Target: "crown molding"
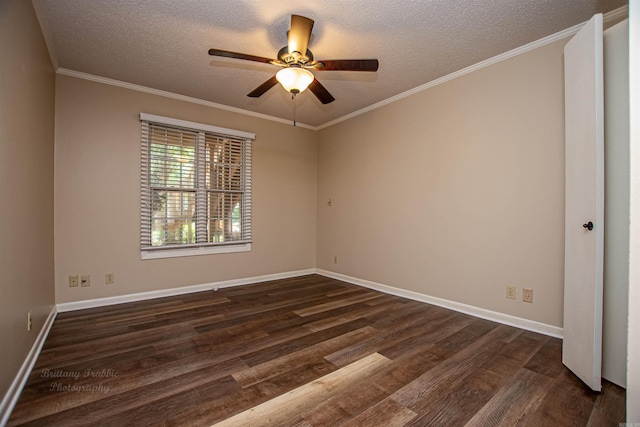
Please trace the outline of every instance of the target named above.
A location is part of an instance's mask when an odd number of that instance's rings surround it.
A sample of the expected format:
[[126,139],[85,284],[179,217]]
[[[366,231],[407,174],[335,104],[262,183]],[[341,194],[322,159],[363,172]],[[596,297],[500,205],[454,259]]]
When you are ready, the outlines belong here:
[[49,54],[50,60],[52,64],[54,70],[58,70],[59,66],[57,56],[54,48],[53,39],[49,26],[47,24],[46,20],[43,19],[41,12],[38,6],[37,2],[31,2],[42,33],[43,38]]
[[606,24],[612,21],[626,19],[629,15],[629,9],[628,4],[617,9],[610,11],[603,15],[603,23]]
[[[424,91],[444,83],[525,53],[574,35],[585,23],[581,23],[533,42],[498,55],[401,93],[346,115],[330,121],[318,126],[314,126],[302,123],[296,123],[297,127],[318,131],[348,120]],[[197,104],[279,123],[290,125],[291,121],[285,119],[201,99],[143,86],[72,70],[58,67],[57,72],[59,74],[101,83]],[[604,24],[626,18],[628,14],[628,4],[603,15]],[[56,56],[52,55],[52,61]]]
[[[571,36],[577,33],[579,29],[583,27],[585,22],[574,26],[507,52],[498,55],[465,68],[429,82],[374,104],[318,126],[318,130],[326,128],[374,110],[432,88],[449,81],[484,68],[544,46]],[[628,14],[628,6],[626,5],[607,13],[603,17],[603,22],[608,23],[615,20],[625,18]]]
[[[57,74],[63,75],[100,83],[132,90],[160,96],[178,100],[236,113],[289,125],[292,124],[290,120],[280,118],[239,108],[213,102],[193,97],[183,95],[148,87],[86,73],[58,67]],[[298,122],[295,127],[299,127],[318,131],[317,127]]]

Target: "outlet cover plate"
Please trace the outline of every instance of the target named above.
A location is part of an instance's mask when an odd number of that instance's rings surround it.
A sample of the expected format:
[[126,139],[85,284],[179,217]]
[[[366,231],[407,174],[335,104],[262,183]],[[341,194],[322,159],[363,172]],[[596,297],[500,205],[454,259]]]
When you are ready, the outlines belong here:
[[114,273],[105,273],[105,284],[114,284],[115,282],[115,278]]
[[82,274],[80,283],[82,287],[89,287],[90,285],[90,275],[83,275]]

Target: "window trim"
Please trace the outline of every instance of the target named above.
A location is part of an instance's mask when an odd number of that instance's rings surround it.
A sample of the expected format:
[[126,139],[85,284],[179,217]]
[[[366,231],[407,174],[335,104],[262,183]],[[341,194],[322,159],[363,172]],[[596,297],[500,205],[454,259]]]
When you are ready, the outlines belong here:
[[[159,247],[151,247],[141,246],[141,260],[213,254],[245,252],[251,251],[251,241],[242,241],[244,242],[213,243],[174,245]],[[255,140],[255,134],[247,132],[204,124],[145,113],[140,112],[140,120],[143,126],[149,122],[157,124],[189,129],[200,132],[208,132],[251,141]],[[145,229],[144,221],[146,208],[144,204],[145,192],[149,189],[146,183],[145,170],[141,167],[141,196],[140,200],[141,204],[140,218],[141,224],[141,239]],[[145,154],[144,146],[140,156]],[[249,195],[251,192],[251,183],[249,183]],[[251,161],[249,160],[248,168],[251,168]],[[142,145],[146,144],[143,136]]]
[[141,249],[141,259],[143,260],[179,257],[196,256],[212,254],[232,253],[247,252],[251,251],[252,243],[245,243],[235,244],[231,243],[226,245],[206,246],[191,246],[183,248],[173,246],[169,248],[160,248],[151,250]]
[[223,134],[234,137],[255,140],[255,134],[247,132],[225,128],[178,119],[171,118],[145,113],[140,113],[140,121],[148,121],[161,124],[179,127],[187,128],[200,131],[204,131]]

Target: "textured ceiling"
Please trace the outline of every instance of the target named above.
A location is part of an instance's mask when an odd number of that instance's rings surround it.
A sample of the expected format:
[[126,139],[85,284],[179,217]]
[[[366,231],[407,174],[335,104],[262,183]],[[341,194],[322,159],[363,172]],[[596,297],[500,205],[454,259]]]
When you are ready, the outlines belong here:
[[61,68],[175,93],[289,120],[293,117],[293,106],[289,94],[278,85],[256,100],[245,95],[272,76],[279,68],[272,65],[208,56],[208,48],[215,48],[274,58],[280,48],[286,45],[291,14],[299,14],[316,20],[309,47],[316,59],[344,59],[379,58],[380,67],[377,73],[333,71],[313,72],[337,100],[324,106],[307,90],[296,98],[297,121],[313,126],[321,125],[471,65],[586,21],[595,13],[611,11],[626,4],[623,0],[307,0],[33,0],[55,63]]

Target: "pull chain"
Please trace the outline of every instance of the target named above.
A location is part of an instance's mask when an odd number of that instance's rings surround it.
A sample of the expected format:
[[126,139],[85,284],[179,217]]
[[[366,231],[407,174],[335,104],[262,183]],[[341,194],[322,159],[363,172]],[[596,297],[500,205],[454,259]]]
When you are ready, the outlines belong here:
[[296,102],[295,104],[296,93],[292,93],[293,111],[293,126],[296,127]]

